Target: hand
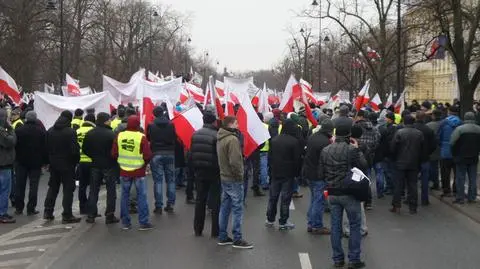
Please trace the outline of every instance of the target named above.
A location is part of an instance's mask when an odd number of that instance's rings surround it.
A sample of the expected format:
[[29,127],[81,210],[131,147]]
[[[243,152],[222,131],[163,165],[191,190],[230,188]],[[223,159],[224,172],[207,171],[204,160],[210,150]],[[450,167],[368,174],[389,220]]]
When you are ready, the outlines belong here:
[[350,138],[350,144],[356,148],[358,148],[359,147],[358,142],[356,139],[352,138]]

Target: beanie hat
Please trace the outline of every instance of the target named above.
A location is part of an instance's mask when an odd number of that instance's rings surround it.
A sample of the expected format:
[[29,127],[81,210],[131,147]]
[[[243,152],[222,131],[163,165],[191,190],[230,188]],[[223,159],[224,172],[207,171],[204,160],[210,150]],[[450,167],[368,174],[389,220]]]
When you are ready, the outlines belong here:
[[354,125],[353,127],[352,125],[351,132],[351,137],[356,139],[360,138],[363,134],[363,132],[362,128],[358,125]]
[[89,122],[94,123],[95,121],[95,115],[93,114],[87,114],[84,118],[84,120]]
[[109,114],[104,112],[99,112],[101,113],[98,113],[96,121],[97,126],[98,125],[102,125],[109,120],[110,120],[110,116]]
[[36,112],[32,111],[28,111],[30,112],[27,112],[25,116],[26,122],[36,122],[37,118],[37,116]]
[[215,114],[210,111],[206,111],[203,115],[203,120],[204,124],[213,124],[216,120],[216,118]]
[[70,111],[66,110],[64,111],[62,111],[60,115],[61,116],[66,118],[70,121],[72,121],[73,117],[73,115]]
[[82,109],[78,108],[77,108],[74,113],[75,117],[79,117],[83,116],[84,112]]
[[160,106],[156,106],[153,111],[153,114],[155,117],[159,117],[163,116],[164,112],[163,108]]
[[351,129],[352,127],[351,122],[347,121],[337,121],[336,128],[336,133],[335,131],[336,136],[345,137],[350,136],[351,134]]
[[332,120],[328,119],[326,119],[321,122],[321,127],[320,131],[323,133],[332,134],[334,129],[334,125]]

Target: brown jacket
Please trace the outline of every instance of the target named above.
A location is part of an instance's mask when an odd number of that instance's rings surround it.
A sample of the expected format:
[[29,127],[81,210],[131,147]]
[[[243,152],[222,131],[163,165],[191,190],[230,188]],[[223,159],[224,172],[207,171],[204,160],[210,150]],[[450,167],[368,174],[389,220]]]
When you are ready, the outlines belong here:
[[228,181],[243,182],[244,172],[244,168],[243,157],[239,139],[235,133],[231,131],[222,128],[218,131],[217,138],[217,144],[218,164],[219,162],[221,180]]

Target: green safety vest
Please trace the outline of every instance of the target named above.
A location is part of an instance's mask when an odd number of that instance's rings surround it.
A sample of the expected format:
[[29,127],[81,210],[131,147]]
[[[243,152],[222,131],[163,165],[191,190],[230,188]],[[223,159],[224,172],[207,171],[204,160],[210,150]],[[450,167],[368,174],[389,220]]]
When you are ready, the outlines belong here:
[[121,124],[121,120],[117,118],[113,120],[112,119],[110,126],[112,129],[113,130],[115,130],[118,126],[119,125]]
[[[269,140],[267,140],[264,144],[264,146],[259,150],[262,152],[268,152],[269,150]],[[279,135],[282,129],[282,125],[279,125],[278,129],[278,133]],[[269,129],[269,125],[264,123],[264,125],[267,129],[267,130]]]
[[20,119],[18,119],[12,123],[12,124],[13,129],[17,129],[15,128],[20,127],[18,126],[19,124],[23,125],[23,121]]
[[73,129],[74,125],[78,125],[80,127],[82,126],[84,121],[81,119],[74,118],[71,122],[71,126]]
[[141,142],[144,136],[144,134],[140,132],[130,131],[124,131],[119,133],[117,140],[118,150],[118,159],[117,161],[121,169],[125,171],[133,171],[141,168],[145,165],[142,152],[141,151]]
[[78,129],[77,130],[77,141],[80,147],[80,163],[91,163],[92,161],[92,159],[88,157],[88,156],[84,154],[82,148],[84,140],[86,135],[93,127],[89,126],[83,126]]

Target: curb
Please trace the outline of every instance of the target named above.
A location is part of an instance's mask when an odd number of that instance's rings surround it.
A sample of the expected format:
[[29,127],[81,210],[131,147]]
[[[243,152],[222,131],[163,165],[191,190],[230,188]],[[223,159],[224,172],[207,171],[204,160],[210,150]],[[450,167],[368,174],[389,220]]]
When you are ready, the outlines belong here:
[[435,198],[444,204],[448,206],[456,211],[461,214],[469,218],[478,224],[480,224],[480,214],[479,216],[475,216],[475,214],[472,214],[463,209],[462,208],[462,207],[454,205],[453,203],[440,197],[440,194],[439,194],[435,192],[431,191],[429,195]]

